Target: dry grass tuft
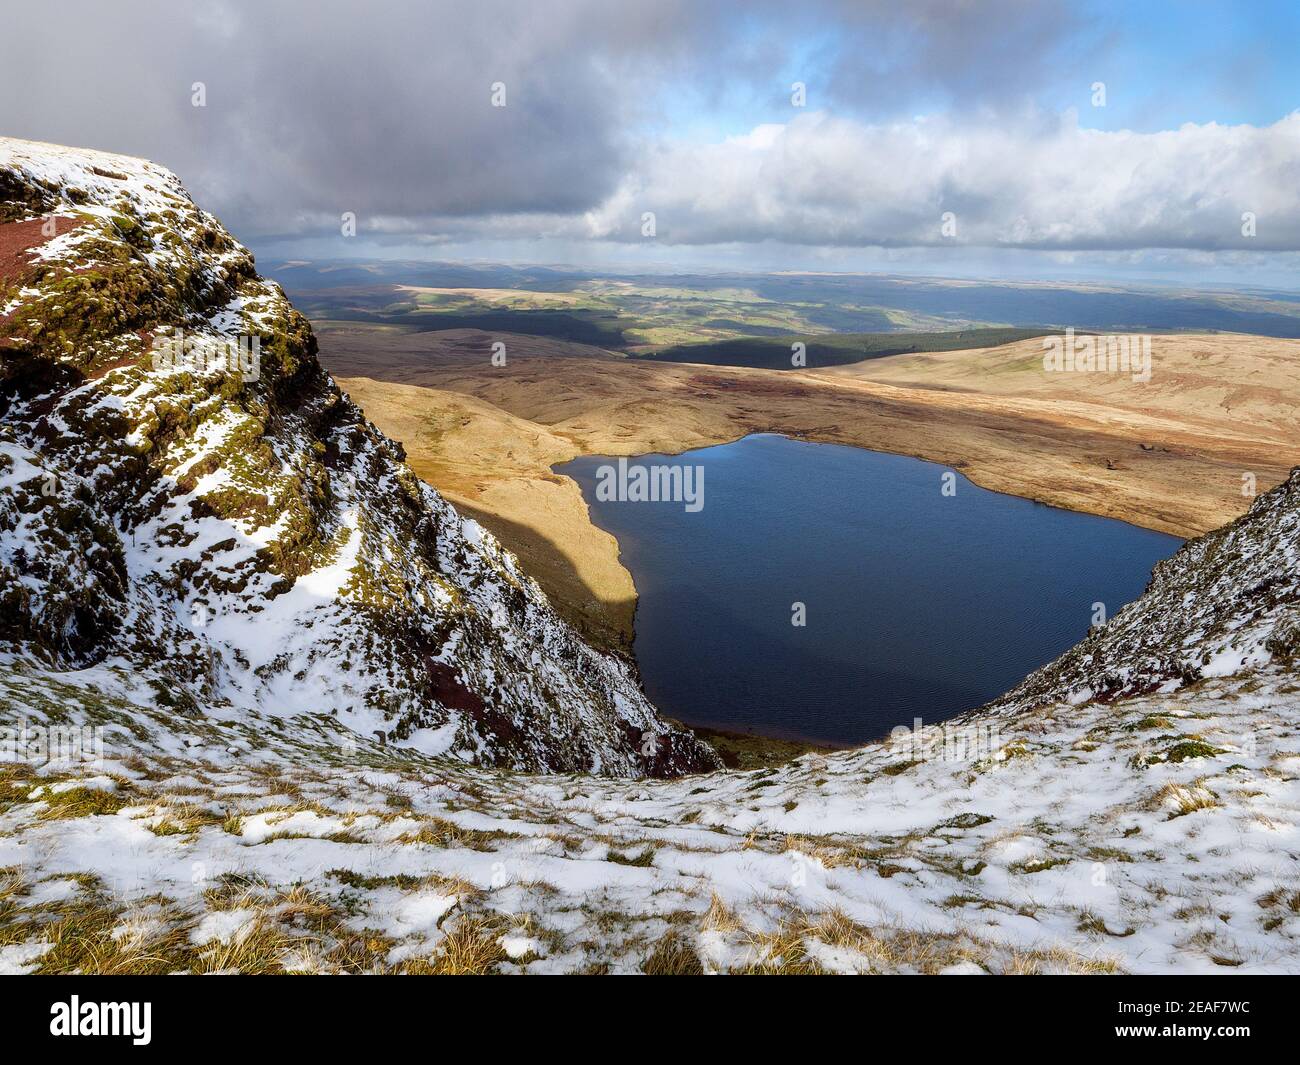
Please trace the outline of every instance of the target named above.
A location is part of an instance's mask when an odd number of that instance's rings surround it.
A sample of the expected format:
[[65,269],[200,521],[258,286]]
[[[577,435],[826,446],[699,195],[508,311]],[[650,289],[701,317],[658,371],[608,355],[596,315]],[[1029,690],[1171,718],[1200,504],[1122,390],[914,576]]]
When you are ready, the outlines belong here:
[[255,918],[252,924],[224,942],[210,941],[197,956],[192,972],[201,973],[237,972],[248,975],[260,975],[284,972],[284,960],[292,952],[314,944],[312,940],[291,935],[263,913]]
[[90,787],[76,787],[56,793],[42,792],[36,799],[46,804],[37,817],[43,821],[68,819],[102,815],[111,815],[131,804],[132,800],[120,791],[111,791]]
[[814,860],[827,869],[861,864],[852,849],[799,836],[787,836],[783,848],[784,852],[796,852]]
[[450,821],[435,817],[422,818],[419,830],[405,833],[397,838],[396,842],[404,844],[418,844],[441,847],[459,847],[485,851],[494,849],[491,844],[503,838],[509,838],[510,834],[502,831],[486,831],[464,828]]
[[1168,815],[1170,819],[1188,815],[1199,810],[1215,808],[1221,805],[1216,794],[1211,790],[1198,782],[1185,786],[1170,782],[1154,794],[1150,804],[1153,809],[1165,809],[1173,811]]
[[49,919],[33,923],[30,927],[33,937],[51,945],[33,971],[44,974],[159,975],[190,969],[194,954],[188,935],[188,921],[165,902],[159,903],[156,921],[112,906],[99,896],[82,896],[48,910]]
[[716,893],[712,893],[710,906],[703,917],[701,923],[702,930],[726,933],[742,930],[742,924],[735,914]]
[[674,931],[661,938],[640,968],[647,975],[703,975],[704,971],[703,965],[697,953]]
[[1029,951],[1014,951],[1001,971],[1007,975],[1075,974],[1088,975],[1115,975],[1123,972],[1117,960],[1106,957],[1088,957],[1064,948],[1049,948]]
[[507,959],[507,954],[498,941],[503,930],[498,922],[482,917],[461,917],[453,929],[448,930],[437,953],[429,958],[413,959],[404,964],[399,971],[411,975],[489,975],[495,971],[496,966]]

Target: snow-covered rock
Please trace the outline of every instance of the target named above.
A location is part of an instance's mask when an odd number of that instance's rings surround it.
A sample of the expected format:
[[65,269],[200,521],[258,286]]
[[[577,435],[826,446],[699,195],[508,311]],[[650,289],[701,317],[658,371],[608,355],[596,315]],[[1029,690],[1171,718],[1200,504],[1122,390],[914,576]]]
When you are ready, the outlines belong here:
[[1270,662],[1300,665],[1300,478],[1294,473],[1282,486],[1257,498],[1248,512],[1230,524],[1188,543],[1172,557],[1157,564],[1144,595],[1088,634],[1075,648],[1026,679],[994,705],[1018,706],[1028,702],[1068,699],[1112,699],[1163,690],[1172,691],[1201,679],[1235,675]]
[[357,735],[495,766],[637,777],[715,768],[712,749],[658,717],[626,664],[591,649],[558,617],[512,555],[412,474],[399,447],[370,424],[320,367],[311,328],[275,285],[257,276],[251,255],[190,198],[175,175],[145,160],[0,138],[0,224],[11,252],[0,262],[0,526],[0,649],[59,671],[122,662],[148,680],[159,703],[192,717],[252,709],[265,716],[335,715]]

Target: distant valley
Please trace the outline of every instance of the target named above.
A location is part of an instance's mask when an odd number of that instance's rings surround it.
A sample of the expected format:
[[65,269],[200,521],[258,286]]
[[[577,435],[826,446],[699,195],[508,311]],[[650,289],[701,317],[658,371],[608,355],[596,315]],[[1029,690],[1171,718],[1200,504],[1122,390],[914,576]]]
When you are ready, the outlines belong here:
[[[1194,289],[1086,284],[1021,283],[842,274],[593,275],[564,268],[522,268],[485,265],[350,261],[337,263],[282,263],[267,270],[311,319],[371,322],[423,330],[477,329],[569,340],[633,354],[745,365],[789,365],[759,354],[758,361],[744,356],[741,341],[752,340],[751,350],[761,353],[776,344],[788,354],[790,339],[814,337],[829,350],[858,346],[834,334],[933,333],[996,329],[1003,334],[967,337],[966,348],[1016,339],[1013,330],[1040,331],[1065,328],[1104,331],[1242,332],[1275,337],[1300,337],[1300,294],[1267,290]],[[854,361],[841,354],[834,361]]]

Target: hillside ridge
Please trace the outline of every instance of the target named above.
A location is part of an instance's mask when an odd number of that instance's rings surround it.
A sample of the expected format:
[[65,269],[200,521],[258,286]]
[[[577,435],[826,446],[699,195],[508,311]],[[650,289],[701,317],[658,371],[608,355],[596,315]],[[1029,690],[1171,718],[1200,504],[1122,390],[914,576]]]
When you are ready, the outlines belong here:
[[334,714],[361,735],[513,769],[662,775],[717,766],[708,746],[659,718],[626,663],[591,650],[556,614],[510,553],[413,475],[400,448],[371,425],[319,365],[311,327],[217,220],[193,204],[178,178],[158,165],[128,157],[0,140],[0,222],[24,243],[0,279],[0,446],[4,491],[0,499],[0,636],[12,651],[58,669],[78,669],[120,659],[148,673],[162,699],[188,715],[250,709],[271,715]]

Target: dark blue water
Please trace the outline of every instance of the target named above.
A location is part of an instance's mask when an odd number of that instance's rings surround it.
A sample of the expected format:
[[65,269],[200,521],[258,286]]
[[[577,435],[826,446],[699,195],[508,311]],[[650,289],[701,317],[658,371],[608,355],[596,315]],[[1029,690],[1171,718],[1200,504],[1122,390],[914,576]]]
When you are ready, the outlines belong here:
[[[634,648],[648,694],[665,713],[690,723],[842,744],[863,743],[919,716],[928,724],[989,701],[1078,641],[1092,623],[1095,602],[1111,613],[1141,594],[1154,563],[1172,554],[1181,542],[1174,537],[985,490],[933,463],[861,449],[759,435],[677,456],[649,455],[628,460],[633,465],[703,466],[704,507],[691,514],[681,502],[599,501],[596,492],[598,468],[618,461],[586,456],[555,468],[581,485],[595,523],[615,535],[639,593]],[[806,605],[806,626],[791,625],[795,602]],[[955,483],[955,495],[941,492],[946,472]]]

